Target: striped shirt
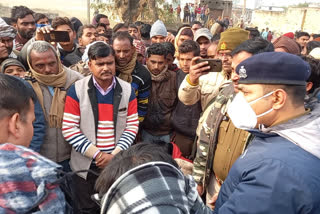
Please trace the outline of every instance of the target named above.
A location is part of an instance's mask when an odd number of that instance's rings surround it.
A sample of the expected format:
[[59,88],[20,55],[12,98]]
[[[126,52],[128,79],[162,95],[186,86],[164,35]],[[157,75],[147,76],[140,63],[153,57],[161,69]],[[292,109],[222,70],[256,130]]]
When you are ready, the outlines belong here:
[[[85,154],[88,148],[93,145],[103,152],[110,153],[117,147],[121,150],[124,150],[130,147],[136,136],[139,124],[137,110],[137,100],[133,89],[132,88],[127,111],[126,127],[120,138],[119,142],[115,142],[113,115],[113,100],[114,88],[107,95],[102,95],[97,88],[95,88],[96,92],[98,107],[98,127],[95,146],[81,131],[80,122],[81,119],[79,101],[75,89],[74,84],[68,91],[66,99],[62,131],[67,142],[71,144],[76,151]],[[88,107],[91,107],[89,102]]]

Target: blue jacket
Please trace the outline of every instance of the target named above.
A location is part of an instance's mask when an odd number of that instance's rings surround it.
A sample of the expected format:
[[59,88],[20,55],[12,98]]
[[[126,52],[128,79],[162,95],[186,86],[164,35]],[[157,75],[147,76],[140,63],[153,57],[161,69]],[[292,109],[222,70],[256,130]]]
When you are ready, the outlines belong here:
[[243,154],[235,163],[231,169],[227,178],[221,188],[214,212],[223,214],[234,213],[258,214],[267,213],[273,214],[278,213],[285,214],[304,213],[320,213],[320,158],[303,149],[299,146],[280,136],[274,133],[264,133],[257,131],[253,131],[255,137]]
[[[36,102],[34,104],[35,122],[34,120],[33,126],[34,130],[34,134],[31,142],[29,148],[37,152],[40,152],[40,148],[43,142],[45,134],[46,134],[46,124],[42,108],[38,100],[36,100]],[[32,86],[26,81],[23,79],[18,78],[25,84],[25,86],[33,90]]]

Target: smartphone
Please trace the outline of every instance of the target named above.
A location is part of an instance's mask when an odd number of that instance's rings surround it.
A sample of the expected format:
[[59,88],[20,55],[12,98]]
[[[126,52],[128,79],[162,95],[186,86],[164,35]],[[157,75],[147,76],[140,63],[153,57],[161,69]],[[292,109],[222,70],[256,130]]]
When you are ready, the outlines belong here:
[[209,66],[210,66],[210,69],[203,72],[221,72],[222,70],[222,61],[219,59],[199,59],[198,61],[197,59],[197,64],[203,62],[207,61]]
[[44,37],[45,41],[50,42],[69,42],[70,40],[69,34],[68,31],[50,31],[50,33],[48,33],[44,34]]

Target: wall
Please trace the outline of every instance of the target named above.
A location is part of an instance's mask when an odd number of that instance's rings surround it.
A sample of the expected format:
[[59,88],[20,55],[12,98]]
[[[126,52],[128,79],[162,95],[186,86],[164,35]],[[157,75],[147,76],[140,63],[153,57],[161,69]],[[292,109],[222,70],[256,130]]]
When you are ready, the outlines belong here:
[[305,22],[303,30],[312,33],[320,33],[320,27],[319,23],[320,17],[320,8],[289,8],[283,12],[265,11],[255,10],[252,15],[251,24],[253,26],[257,26],[261,29],[268,27],[271,31],[275,32],[276,35],[280,35],[284,33],[290,32],[294,32],[301,29],[301,25],[303,18],[304,10],[307,10],[306,15]]

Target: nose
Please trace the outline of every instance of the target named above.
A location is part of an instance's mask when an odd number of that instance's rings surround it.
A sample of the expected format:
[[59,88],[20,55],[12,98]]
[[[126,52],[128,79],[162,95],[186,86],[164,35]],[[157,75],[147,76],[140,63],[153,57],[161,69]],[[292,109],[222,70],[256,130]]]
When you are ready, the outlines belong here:
[[54,73],[50,67],[51,66],[46,65],[45,68],[44,72],[46,73],[44,74],[53,74]]
[[125,56],[126,55],[122,52],[120,52],[120,55],[119,55],[122,60]]

